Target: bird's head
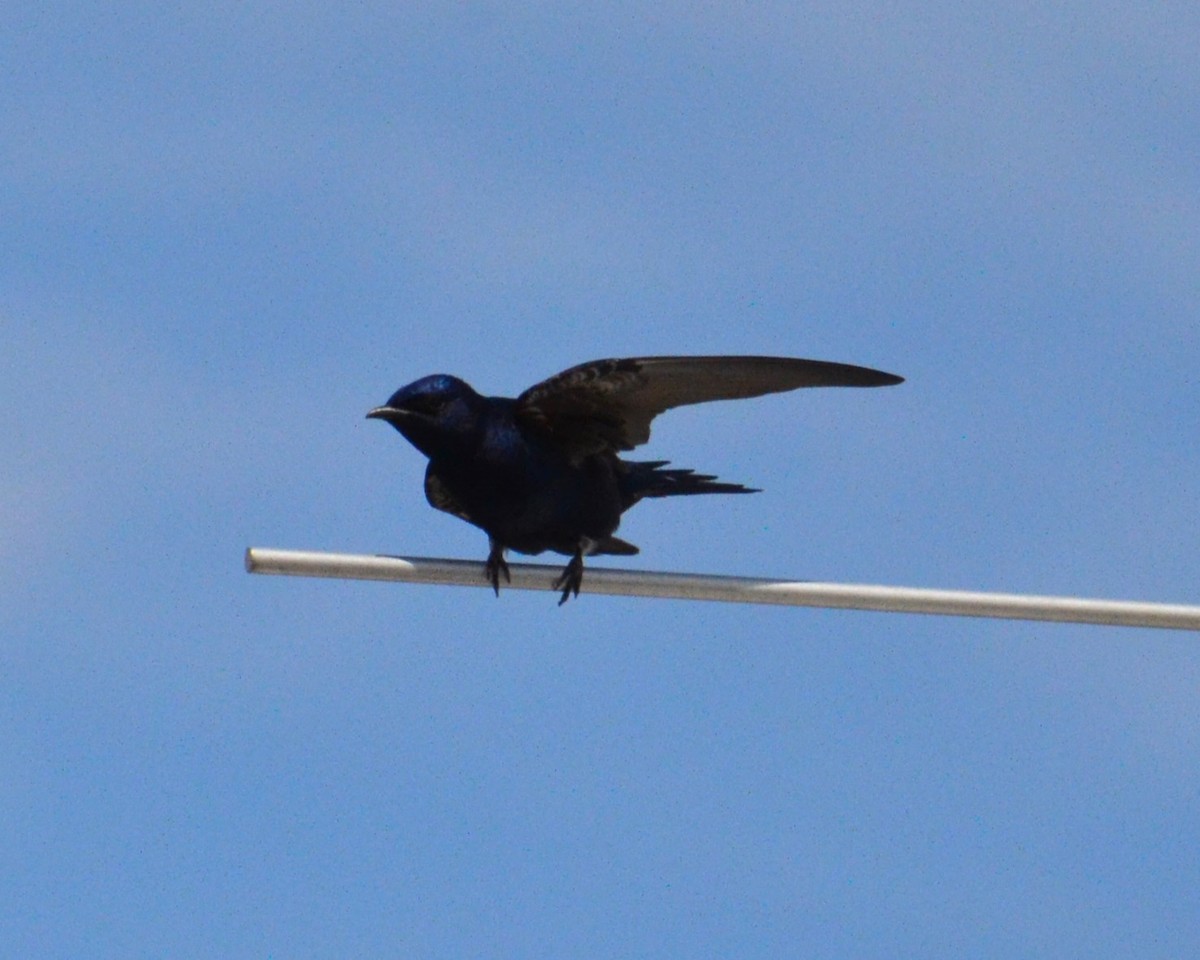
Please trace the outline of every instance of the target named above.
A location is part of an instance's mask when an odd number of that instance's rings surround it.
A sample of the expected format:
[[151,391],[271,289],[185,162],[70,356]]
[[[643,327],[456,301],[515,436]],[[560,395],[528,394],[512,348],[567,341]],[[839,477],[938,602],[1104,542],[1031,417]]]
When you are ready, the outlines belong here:
[[430,457],[469,443],[477,431],[483,398],[462,380],[449,375],[438,374],[422,378],[397,390],[384,405],[370,410],[366,417],[387,421],[425,455]]

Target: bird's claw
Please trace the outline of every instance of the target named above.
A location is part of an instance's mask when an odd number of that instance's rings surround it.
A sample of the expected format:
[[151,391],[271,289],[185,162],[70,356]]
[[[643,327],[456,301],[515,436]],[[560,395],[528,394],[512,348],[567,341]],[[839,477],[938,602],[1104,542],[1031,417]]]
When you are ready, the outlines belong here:
[[493,587],[495,595],[499,596],[499,588],[500,575],[503,574],[505,581],[511,584],[511,576],[509,567],[503,555],[503,546],[493,543],[485,564],[484,576]]
[[576,553],[566,566],[561,574],[553,583],[554,589],[561,589],[562,593],[558,605],[563,605],[571,595],[578,596],[580,591],[583,575],[583,559],[581,553]]

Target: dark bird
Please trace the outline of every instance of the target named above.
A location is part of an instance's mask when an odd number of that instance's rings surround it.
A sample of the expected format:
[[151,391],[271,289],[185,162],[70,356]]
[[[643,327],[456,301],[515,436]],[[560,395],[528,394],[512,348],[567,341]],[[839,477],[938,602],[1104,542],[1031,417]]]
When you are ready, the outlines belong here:
[[685,469],[667,469],[667,461],[628,461],[617,456],[648,441],[652,419],[673,407],[821,386],[873,387],[900,384],[904,378],[872,369],[824,361],[766,357],[716,356],[607,359],[580,364],[530,387],[516,398],[482,396],[461,379],[443,374],[427,376],[397,390],[384,405],[371,410],[366,416],[387,421],[430,460],[424,477],[427,502],[484,530],[491,541],[484,574],[498,595],[501,575],[512,581],[504,555],[508,548],[528,555],[550,550],[572,557],[553,587],[562,591],[559,605],[580,591],[585,555],[635,555],[639,548],[614,536],[623,513],[643,498],[759,491]]

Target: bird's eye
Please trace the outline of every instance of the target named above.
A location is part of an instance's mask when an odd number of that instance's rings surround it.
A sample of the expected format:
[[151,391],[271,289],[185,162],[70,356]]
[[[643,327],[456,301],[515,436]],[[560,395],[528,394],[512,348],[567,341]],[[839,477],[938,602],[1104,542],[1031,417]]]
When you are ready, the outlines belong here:
[[441,411],[445,405],[446,398],[435,394],[416,395],[408,400],[407,406],[416,412],[427,415],[435,415]]

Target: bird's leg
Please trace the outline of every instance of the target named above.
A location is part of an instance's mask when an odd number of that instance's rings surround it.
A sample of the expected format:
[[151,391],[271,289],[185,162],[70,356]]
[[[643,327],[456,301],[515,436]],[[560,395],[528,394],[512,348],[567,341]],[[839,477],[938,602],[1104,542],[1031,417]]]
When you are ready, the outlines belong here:
[[488,557],[485,563],[485,577],[491,584],[497,597],[499,593],[499,582],[502,573],[506,582],[511,583],[511,576],[509,568],[504,556],[504,546],[494,539],[490,538],[490,549]]
[[563,590],[558,606],[563,605],[573,593],[577,597],[580,591],[583,575],[583,565],[584,547],[581,543],[560,576],[554,581],[553,588]]

